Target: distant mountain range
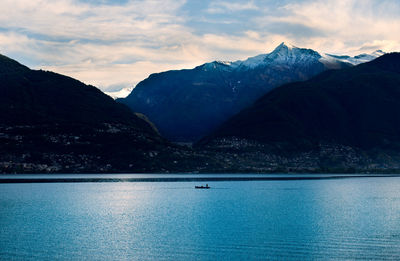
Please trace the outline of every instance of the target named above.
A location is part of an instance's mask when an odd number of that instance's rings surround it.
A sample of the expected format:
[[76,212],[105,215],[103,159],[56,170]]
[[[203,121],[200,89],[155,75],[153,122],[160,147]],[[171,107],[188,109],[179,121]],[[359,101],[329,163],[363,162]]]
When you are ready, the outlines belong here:
[[[400,53],[384,54],[373,61],[354,66],[342,60],[349,59],[354,63],[357,58],[341,58],[337,60],[322,56],[317,61],[325,66],[339,65],[345,69],[324,71],[308,80],[282,85],[263,95],[255,102],[229,119],[195,144],[193,148],[170,143],[159,135],[158,131],[145,115],[133,112],[123,104],[119,104],[96,88],[62,75],[40,70],[32,70],[0,54],[0,173],[55,173],[174,172],[236,173],[241,172],[399,172],[400,165]],[[278,54],[283,54],[285,64],[295,64],[296,58],[307,59],[311,56],[319,57],[314,51],[280,45],[281,50],[270,57],[273,61],[282,60]],[[211,63],[184,72],[209,79],[208,68],[225,70],[231,66]],[[282,64],[281,70],[291,76],[286,66]],[[294,71],[307,71],[307,66],[301,69],[294,66]],[[171,106],[184,106],[177,99]],[[255,68],[249,69],[256,78],[261,73],[255,73]],[[296,52],[311,53],[303,57]],[[269,71],[262,66],[259,72]],[[295,52],[295,59],[287,52]],[[279,73],[277,64],[273,69]],[[236,71],[243,65],[236,65]],[[243,81],[251,82],[251,77]],[[216,93],[220,89],[214,86]]]
[[328,69],[338,69],[351,67],[358,64],[369,61],[384,54],[381,50],[370,54],[364,54],[353,57],[326,54],[322,55],[313,50],[301,48],[282,43],[272,53],[255,56],[243,61],[229,62],[216,61],[202,65],[190,70],[168,71],[151,75],[136,86],[127,98],[116,100],[127,105],[134,111],[143,113],[156,125],[162,135],[172,141],[184,141],[193,142],[208,134],[229,118],[251,104],[259,98],[276,87],[286,83],[306,80]]
[[315,162],[315,168],[353,166],[360,166],[381,167],[393,165],[399,166],[400,154],[400,53],[393,53],[382,56],[373,61],[351,68],[327,71],[307,81],[288,84],[275,89],[261,98],[248,108],[242,111],[223,124],[220,128],[200,142],[200,146],[212,147],[228,151],[232,149],[248,153],[254,153],[254,157],[246,156],[255,159],[264,153],[287,156],[291,159],[297,158],[297,167],[306,162]]

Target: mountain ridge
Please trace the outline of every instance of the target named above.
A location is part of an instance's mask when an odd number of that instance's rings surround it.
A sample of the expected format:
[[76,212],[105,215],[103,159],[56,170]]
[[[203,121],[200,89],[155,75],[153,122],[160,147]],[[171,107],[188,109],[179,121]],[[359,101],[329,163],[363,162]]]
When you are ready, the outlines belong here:
[[199,149],[224,154],[232,169],[241,168],[263,172],[275,171],[288,172],[365,172],[369,173],[378,172],[397,173],[400,165],[400,53],[390,53],[369,62],[350,68],[326,71],[306,81],[291,83],[278,87],[259,99],[251,106],[232,117],[211,134],[194,145]]
[[[320,142],[337,142],[362,148],[369,148],[373,146],[384,146],[386,141],[377,134],[388,135],[388,145],[400,144],[400,136],[395,134],[400,130],[400,125],[395,119],[400,122],[400,106],[397,106],[395,97],[400,96],[400,90],[395,86],[400,86],[400,53],[391,53],[383,56],[373,61],[351,68],[335,71],[327,71],[307,81],[287,84],[277,88],[259,99],[250,107],[236,115],[221,126],[215,133],[208,137],[204,141],[213,137],[235,137],[270,143],[287,143],[312,144]],[[397,137],[398,141],[391,139]]]
[[[94,87],[86,85],[72,78],[45,71],[35,71],[11,60],[0,61],[0,68],[5,68],[0,75],[0,114],[0,167],[0,173],[125,173],[129,172],[174,173],[188,172],[193,173],[254,173],[287,172],[328,173],[373,172],[392,173],[400,171],[400,88],[400,56],[396,54],[384,56],[371,62],[340,70],[328,70],[306,81],[287,84],[277,88],[257,100],[255,104],[242,111],[222,125],[214,134],[222,130],[221,135],[209,135],[192,148],[169,143],[157,134],[157,128],[141,113],[134,114],[125,106],[117,103]],[[336,140],[332,133],[345,138]],[[265,104],[265,97],[274,97]],[[226,128],[233,134],[225,133]],[[35,117],[27,120],[27,115]],[[116,111],[107,112],[110,108]],[[11,115],[8,119],[2,116]]]
[[357,58],[347,56],[340,59],[321,55],[314,50],[292,46],[282,43],[270,53],[251,57],[243,61],[230,62],[216,61],[200,65],[192,69],[174,70],[153,74],[138,84],[126,98],[116,100],[129,106],[132,110],[146,115],[157,127],[163,136],[173,141],[195,141],[206,135],[216,128],[223,122],[246,107],[251,105],[255,100],[276,87],[289,82],[306,80],[325,70],[344,68],[354,66],[348,61],[356,62]]

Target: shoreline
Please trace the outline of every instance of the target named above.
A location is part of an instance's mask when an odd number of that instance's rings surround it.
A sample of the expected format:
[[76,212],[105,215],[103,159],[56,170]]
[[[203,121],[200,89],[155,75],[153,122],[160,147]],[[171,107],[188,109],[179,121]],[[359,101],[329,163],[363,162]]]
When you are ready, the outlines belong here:
[[19,178],[15,177],[11,178],[10,177],[2,178],[0,177],[0,184],[25,183],[83,183],[128,182],[209,182],[244,181],[284,181],[307,180],[317,180],[338,179],[361,178],[370,178],[393,177],[400,177],[400,175],[394,174],[385,174],[381,175],[377,174],[368,175],[364,174],[356,175],[341,175],[321,174],[313,176],[311,175],[304,176],[261,176],[250,176],[248,177],[244,176],[236,177],[232,176],[226,177],[221,176],[217,177],[216,176],[204,177],[151,177],[123,178],[109,177],[83,177],[79,178],[71,177],[72,178],[67,177],[57,178],[59,177],[49,178],[40,177],[36,178],[29,178],[23,177]]

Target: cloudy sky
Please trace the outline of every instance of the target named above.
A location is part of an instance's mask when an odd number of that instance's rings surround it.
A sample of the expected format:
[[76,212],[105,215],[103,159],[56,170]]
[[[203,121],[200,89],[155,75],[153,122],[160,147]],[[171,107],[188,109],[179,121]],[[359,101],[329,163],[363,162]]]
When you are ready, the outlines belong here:
[[300,47],[309,47],[321,52],[340,54],[356,54],[381,49],[385,51],[400,51],[400,0],[229,0],[45,0],[0,0],[0,52],[25,64],[32,68],[42,68],[71,76],[105,90],[115,90],[125,87],[132,86],[152,73],[172,69],[191,68],[202,63],[214,60],[237,60],[272,51],[274,47],[284,41]]

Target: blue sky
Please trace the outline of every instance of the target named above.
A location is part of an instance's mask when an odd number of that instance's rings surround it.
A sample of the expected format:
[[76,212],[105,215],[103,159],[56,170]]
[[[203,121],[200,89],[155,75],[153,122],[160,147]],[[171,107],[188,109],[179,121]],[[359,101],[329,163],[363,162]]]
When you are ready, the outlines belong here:
[[400,51],[400,0],[255,0],[251,1],[243,0],[230,1],[220,0],[211,1],[203,0],[37,0],[1,0],[0,5],[0,53],[7,55],[33,68],[41,68],[66,74],[105,90],[109,90],[132,86],[152,73],[172,69],[190,68],[205,62],[215,60],[237,60],[272,51],[274,47],[284,41],[300,47],[312,48],[318,51],[340,54],[355,54],[382,49],[386,51]]

